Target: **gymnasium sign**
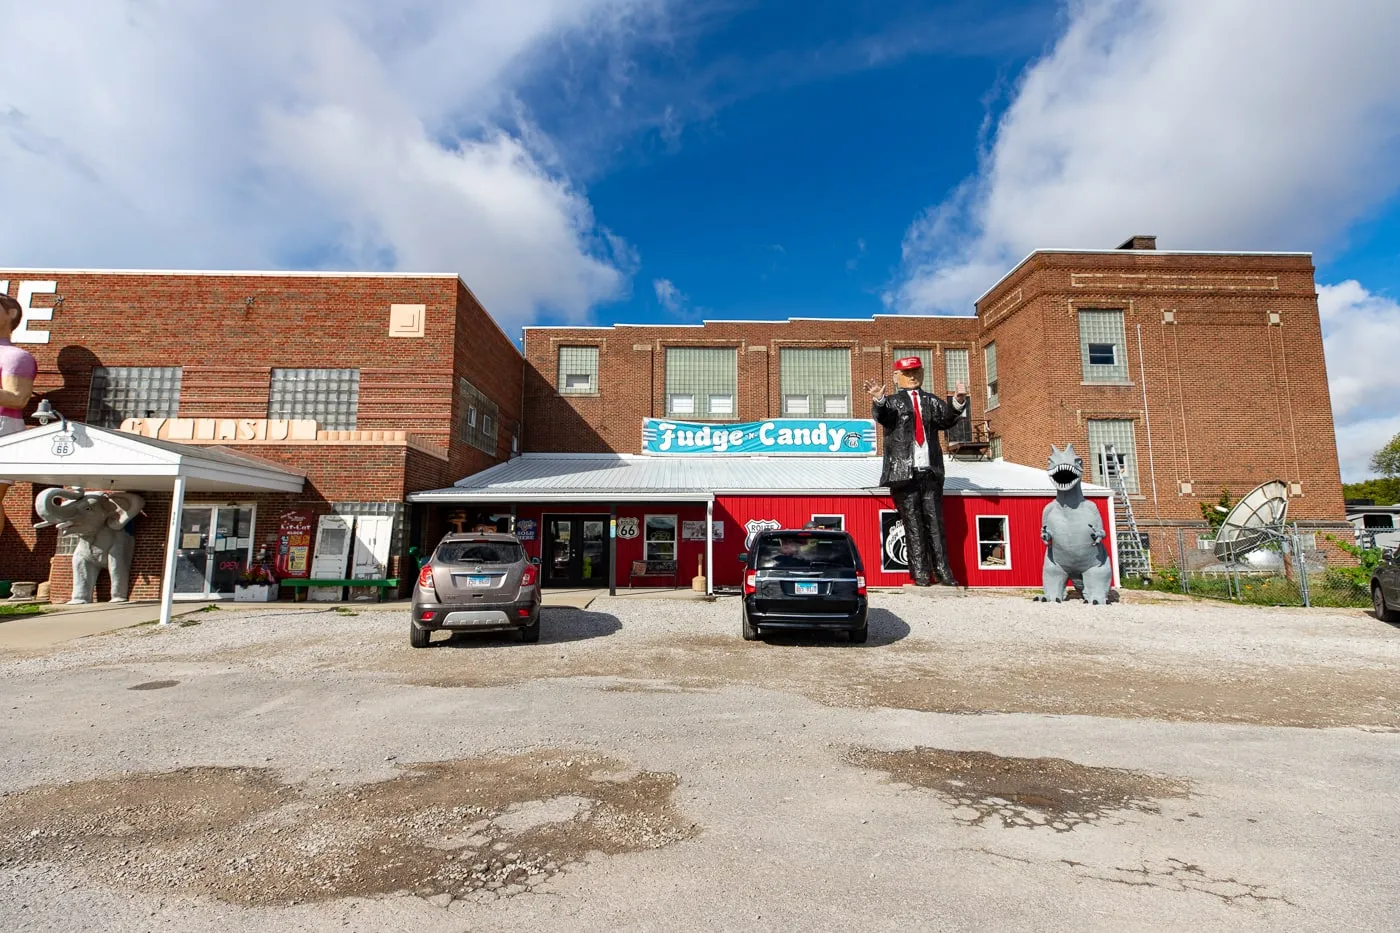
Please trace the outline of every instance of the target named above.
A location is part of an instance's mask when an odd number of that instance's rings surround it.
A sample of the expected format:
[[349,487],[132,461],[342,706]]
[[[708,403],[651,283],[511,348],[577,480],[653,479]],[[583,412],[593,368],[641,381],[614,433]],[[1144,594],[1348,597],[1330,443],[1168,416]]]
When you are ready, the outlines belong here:
[[875,453],[876,425],[872,420],[776,419],[759,422],[710,424],[650,418],[644,419],[642,453],[653,455],[702,455],[805,454],[868,456]]

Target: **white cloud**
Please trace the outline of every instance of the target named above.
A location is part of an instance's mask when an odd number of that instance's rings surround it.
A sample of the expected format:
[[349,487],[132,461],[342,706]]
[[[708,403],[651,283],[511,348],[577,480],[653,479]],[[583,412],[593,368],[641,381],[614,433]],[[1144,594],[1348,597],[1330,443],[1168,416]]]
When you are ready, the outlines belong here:
[[461,272],[489,309],[509,327],[545,308],[578,319],[594,304],[624,292],[637,260],[628,246],[596,223],[586,198],[561,171],[546,138],[520,116],[513,88],[546,58],[545,47],[559,35],[626,37],[661,0],[404,0],[391,6],[371,0],[257,0],[246,3],[5,3],[5,80],[0,85],[0,252],[11,265],[266,268],[294,266]]
[[665,310],[676,315],[685,309],[688,297],[683,293],[668,279],[657,279],[652,282],[657,299]]
[[1266,0],[1071,0],[1066,30],[1050,51],[1023,73],[976,175],[912,224],[905,237],[902,274],[885,299],[898,310],[970,313],[973,299],[1036,247],[1108,248],[1137,233],[1156,234],[1165,249],[1320,249],[1337,244],[1350,224],[1400,188],[1400,58],[1392,48],[1400,27],[1400,4],[1351,0],[1325,4]]
[[1396,366],[1400,343],[1400,302],[1369,292],[1353,279],[1337,285],[1322,285],[1318,291],[1333,410],[1343,477],[1351,482],[1370,476],[1369,461],[1372,454],[1400,431],[1400,366]]

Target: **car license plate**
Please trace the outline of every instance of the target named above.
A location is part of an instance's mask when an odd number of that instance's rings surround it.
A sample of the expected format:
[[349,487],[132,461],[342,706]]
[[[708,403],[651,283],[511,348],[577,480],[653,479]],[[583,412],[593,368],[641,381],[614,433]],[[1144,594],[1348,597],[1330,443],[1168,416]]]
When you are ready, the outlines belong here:
[[492,577],[488,575],[470,575],[468,578],[468,585],[471,587],[489,587],[492,583]]
[[797,582],[795,585],[795,595],[817,595],[819,591],[817,582]]

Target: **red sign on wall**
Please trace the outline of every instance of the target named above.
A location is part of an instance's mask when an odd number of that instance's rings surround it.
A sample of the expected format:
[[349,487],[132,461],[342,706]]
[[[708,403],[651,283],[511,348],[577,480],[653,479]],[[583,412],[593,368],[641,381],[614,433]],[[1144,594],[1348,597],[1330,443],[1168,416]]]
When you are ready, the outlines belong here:
[[297,578],[308,578],[310,574],[310,556],[314,524],[314,516],[310,510],[287,510],[279,515],[279,525],[275,563],[275,572],[278,579]]

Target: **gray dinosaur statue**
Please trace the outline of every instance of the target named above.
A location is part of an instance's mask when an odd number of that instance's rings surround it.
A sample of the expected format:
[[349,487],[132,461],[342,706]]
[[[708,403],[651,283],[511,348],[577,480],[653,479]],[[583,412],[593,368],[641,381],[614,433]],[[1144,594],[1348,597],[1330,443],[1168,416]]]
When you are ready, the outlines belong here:
[[81,489],[56,487],[43,490],[36,498],[35,509],[44,521],[34,524],[36,528],[55,526],[60,533],[78,537],[72,559],[73,579],[72,604],[91,603],[99,575],[104,568],[109,572],[111,586],[111,602],[126,602],[129,594],[130,570],[135,541],[126,531],[126,525],[138,515],[144,506],[144,498],[134,493],[85,492]]
[[1083,462],[1070,443],[1063,451],[1052,445],[1047,472],[1057,491],[1055,501],[1047,504],[1043,512],[1041,536],[1047,547],[1043,570],[1043,594],[1037,601],[1060,602],[1064,600],[1067,582],[1073,581],[1087,603],[1106,605],[1112,581],[1112,568],[1104,542],[1106,534],[1101,514],[1096,506],[1084,498],[1082,490]]

